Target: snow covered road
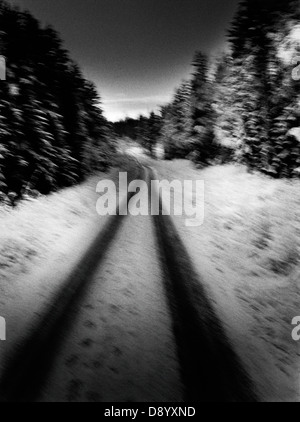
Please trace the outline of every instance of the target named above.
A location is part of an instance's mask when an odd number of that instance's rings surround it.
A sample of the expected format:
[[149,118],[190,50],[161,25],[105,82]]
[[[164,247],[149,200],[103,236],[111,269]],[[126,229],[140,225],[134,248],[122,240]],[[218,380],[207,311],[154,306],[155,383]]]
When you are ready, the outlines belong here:
[[[115,215],[102,222],[102,229],[73,269],[68,278],[62,282],[58,291],[50,300],[41,322],[32,327],[24,342],[13,348],[0,385],[1,401],[80,402],[119,402],[256,401],[257,397],[252,384],[226,336],[187,251],[179,236],[171,218],[166,216],[130,216]],[[135,175],[149,181],[155,177],[153,172],[146,168]]]
[[163,289],[163,281],[159,263],[159,258],[150,217],[139,216],[127,218],[116,238],[113,246],[95,275],[88,291],[72,321],[72,327],[67,334],[54,362],[53,370],[40,399],[44,401],[102,401],[106,402],[181,401],[183,397],[171,320]]

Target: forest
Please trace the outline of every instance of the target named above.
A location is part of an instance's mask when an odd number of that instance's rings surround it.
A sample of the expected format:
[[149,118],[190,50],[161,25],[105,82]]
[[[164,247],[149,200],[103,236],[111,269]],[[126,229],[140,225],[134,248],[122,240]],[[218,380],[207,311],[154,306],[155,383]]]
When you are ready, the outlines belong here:
[[43,27],[30,13],[11,6],[4,0],[0,0],[0,53],[6,60],[7,70],[6,81],[0,81],[0,200],[14,204],[28,192],[38,192],[44,194],[78,183],[95,171],[109,167],[114,148],[113,138],[128,137],[142,143],[152,155],[156,144],[163,144],[166,159],[187,158],[202,166],[231,161],[236,161],[274,177],[300,177],[300,79],[297,75],[297,58],[300,54],[300,8],[298,0],[242,0],[228,31],[228,49],[218,57],[211,57],[200,51],[196,52],[192,63],[193,71],[189,80],[184,80],[177,89],[171,102],[162,106],[159,112],[152,112],[149,117],[142,116],[114,123],[107,122],[103,114],[100,97],[94,84],[85,79],[79,67],[71,58],[57,32],[51,26]]
[[164,146],[166,159],[189,158],[200,165],[207,165],[220,162],[235,161],[243,163],[251,170],[255,169],[274,177],[296,177],[300,175],[300,79],[297,59],[300,55],[300,8],[298,0],[244,0],[240,4],[228,32],[228,50],[218,57],[210,57],[198,50],[192,62],[193,72],[190,79],[185,81],[178,87],[170,104],[164,105],[158,114],[152,113],[148,119],[141,116],[138,120],[129,119],[115,124],[114,128],[118,135],[124,135],[137,139],[151,151],[154,143],[161,142]]
[[43,28],[37,20],[30,13],[11,6],[5,1],[0,1],[0,53],[6,60],[6,81],[0,81],[0,189],[1,199],[14,204],[28,192],[36,192],[47,194],[58,189],[78,183],[97,169],[103,169],[108,165],[112,147],[108,135],[108,124],[103,116],[99,95],[93,83],[84,78],[77,64],[72,61],[56,31],[51,26]]

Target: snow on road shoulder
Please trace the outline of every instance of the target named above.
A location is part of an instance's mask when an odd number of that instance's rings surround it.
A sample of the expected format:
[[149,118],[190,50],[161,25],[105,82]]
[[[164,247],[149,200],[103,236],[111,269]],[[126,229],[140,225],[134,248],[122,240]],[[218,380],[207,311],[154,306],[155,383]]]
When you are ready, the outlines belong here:
[[229,337],[253,379],[263,400],[270,401],[287,401],[300,399],[299,379],[300,359],[299,344],[293,341],[291,336],[292,328],[291,322],[293,317],[300,314],[300,182],[294,181],[272,180],[260,174],[249,174],[244,167],[231,165],[211,167],[201,171],[195,169],[191,163],[182,160],[171,162],[161,162],[153,163],[161,177],[171,180],[198,179],[205,181],[205,223],[199,227],[186,227],[181,217],[174,218],[180,233],[195,263],[197,270],[203,277],[206,287]]
[[41,315],[43,309],[57,289],[90,245],[92,240],[106,222],[107,217],[99,217],[96,211],[96,202],[99,196],[96,192],[97,183],[102,179],[111,179],[117,181],[117,171],[113,170],[109,173],[100,173],[90,178],[80,185],[65,189],[51,195],[34,200],[23,201],[14,209],[0,206],[0,315],[6,319],[7,325],[7,341],[1,344],[0,353],[0,370],[5,364],[6,358],[28,332],[30,328]]

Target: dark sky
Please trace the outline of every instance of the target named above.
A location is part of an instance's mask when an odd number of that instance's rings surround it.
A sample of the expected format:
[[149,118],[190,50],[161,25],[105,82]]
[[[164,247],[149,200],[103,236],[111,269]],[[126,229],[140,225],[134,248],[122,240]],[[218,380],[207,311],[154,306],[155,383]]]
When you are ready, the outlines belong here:
[[11,2],[29,10],[44,23],[51,23],[61,34],[71,55],[80,65],[85,75],[96,83],[101,95],[106,116],[110,119],[114,120],[127,116],[135,116],[141,113],[147,113],[160,104],[168,101],[181,80],[188,77],[191,71],[190,63],[195,50],[200,49],[214,54],[224,48],[226,29],[233,16],[238,0],[9,0]]

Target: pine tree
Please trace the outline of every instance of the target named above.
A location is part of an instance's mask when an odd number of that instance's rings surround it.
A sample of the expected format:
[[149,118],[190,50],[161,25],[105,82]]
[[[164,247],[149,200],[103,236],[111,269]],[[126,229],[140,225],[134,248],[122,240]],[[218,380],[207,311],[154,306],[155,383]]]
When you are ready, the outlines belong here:
[[244,140],[244,157],[250,168],[257,168],[274,176],[287,176],[290,172],[287,168],[287,161],[292,170],[294,166],[288,156],[295,157],[295,151],[287,137],[289,130],[296,122],[293,116],[293,105],[295,96],[292,91],[291,69],[283,65],[279,52],[280,40],[285,37],[299,18],[299,4],[293,0],[277,0],[271,1],[245,0],[240,5],[229,34],[235,66],[240,68],[240,74],[238,83],[241,100],[240,113],[242,117],[245,135]]
[[216,69],[213,84],[213,90],[212,105],[215,118],[214,121],[214,137],[219,156],[222,161],[234,160],[241,161],[244,153],[243,148],[245,144],[245,139],[244,124],[241,113],[242,99],[239,95],[240,67],[235,63],[230,54],[224,54],[216,61]]
[[7,58],[7,80],[1,86],[0,111],[0,193],[9,194],[15,203],[28,190],[36,190],[45,194],[62,187],[71,185],[81,180],[92,172],[107,165],[112,149],[108,146],[107,125],[102,113],[99,96],[94,86],[83,77],[78,66],[71,60],[68,53],[63,47],[60,38],[54,29],[50,27],[42,28],[38,21],[28,12],[23,12],[2,0],[0,0],[0,40],[1,54]]
[[213,157],[215,149],[214,142],[214,131],[213,133],[214,118],[211,97],[212,99],[212,84],[209,78],[209,70],[208,59],[202,52],[197,52],[192,63],[194,70],[191,85],[192,83],[192,94],[191,92],[192,101],[193,136],[196,141],[195,148],[198,153],[198,160],[207,163]]
[[162,123],[161,118],[157,113],[151,112],[149,117],[141,116],[138,121],[137,128],[137,137],[140,141],[143,146],[148,150],[151,156],[154,156],[154,150],[155,146],[159,139],[161,134],[161,127]]
[[166,155],[168,159],[178,157],[184,158],[195,149],[195,140],[193,137],[193,123],[192,90],[190,82],[183,81],[180,87],[176,90],[174,98],[171,104],[162,109],[162,138],[164,139]]

